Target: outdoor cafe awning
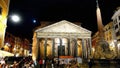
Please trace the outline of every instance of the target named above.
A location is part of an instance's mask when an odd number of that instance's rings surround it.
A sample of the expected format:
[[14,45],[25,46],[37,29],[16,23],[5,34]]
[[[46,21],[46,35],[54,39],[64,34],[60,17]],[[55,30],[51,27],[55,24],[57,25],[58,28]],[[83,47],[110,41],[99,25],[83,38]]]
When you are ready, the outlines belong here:
[[59,58],[75,58],[72,56],[59,56]]
[[6,51],[0,50],[0,57],[12,56],[13,56],[15,55],[11,53]]

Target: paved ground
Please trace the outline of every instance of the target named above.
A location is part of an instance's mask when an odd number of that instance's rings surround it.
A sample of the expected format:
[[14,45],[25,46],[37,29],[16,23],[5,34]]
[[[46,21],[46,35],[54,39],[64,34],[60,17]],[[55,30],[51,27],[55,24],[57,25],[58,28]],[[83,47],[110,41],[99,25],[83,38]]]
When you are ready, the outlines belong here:
[[[93,64],[91,68],[120,68],[120,64],[95,64],[94,66]],[[90,68],[88,64],[80,64],[79,67],[78,67],[75,65],[71,65],[71,67],[67,67],[66,65],[63,65],[61,66],[62,65],[58,66],[56,65],[54,68]],[[52,68],[51,65],[47,65],[46,68]],[[44,67],[43,66],[43,68],[44,68]]]
[[[66,64],[67,65],[62,65],[54,64],[54,67],[52,67],[52,64],[48,64],[47,63],[46,68],[116,68],[120,68],[120,61],[115,62],[117,61],[115,60],[116,61],[111,61],[107,62],[109,61],[106,62],[106,60],[101,60],[103,61],[99,60],[101,61],[96,61],[92,62],[92,60],[90,64],[89,62],[89,65],[87,61],[81,64],[75,63],[71,63],[70,65]],[[44,68],[45,68],[45,67],[41,67]],[[91,67],[90,66],[91,64]]]

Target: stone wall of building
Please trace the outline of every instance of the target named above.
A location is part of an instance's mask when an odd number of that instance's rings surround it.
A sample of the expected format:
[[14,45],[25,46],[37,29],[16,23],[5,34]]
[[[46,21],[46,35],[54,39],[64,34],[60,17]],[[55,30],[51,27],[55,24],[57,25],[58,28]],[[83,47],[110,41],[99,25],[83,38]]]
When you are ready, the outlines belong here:
[[10,0],[0,0],[0,6],[1,10],[0,17],[0,49],[4,44],[4,39],[7,25],[7,19],[8,15],[9,5]]

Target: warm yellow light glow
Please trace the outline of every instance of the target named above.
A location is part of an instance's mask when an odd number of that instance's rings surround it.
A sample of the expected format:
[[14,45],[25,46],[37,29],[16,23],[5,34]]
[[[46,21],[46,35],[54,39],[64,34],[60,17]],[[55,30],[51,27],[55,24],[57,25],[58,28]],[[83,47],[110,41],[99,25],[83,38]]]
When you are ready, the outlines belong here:
[[79,45],[78,50],[78,56],[82,57],[82,47],[83,46]]
[[47,56],[48,56],[52,55],[52,51],[51,46],[47,46]]
[[0,18],[1,20],[2,16],[0,13]]
[[110,45],[112,47],[114,47],[114,42],[111,42]]
[[0,22],[0,47],[3,47],[4,43],[4,38],[5,32],[6,26],[5,28],[6,25],[2,23],[1,19]]
[[5,44],[4,49],[5,51],[9,51],[9,47],[6,45]]
[[116,40],[115,40],[111,42],[110,45],[110,49],[114,51],[115,50],[115,46]]
[[118,43],[117,48],[118,46],[118,50],[120,50],[120,43]]
[[4,28],[5,29],[3,24],[1,22],[0,24],[0,31],[1,33],[4,32]]
[[96,48],[92,48],[93,54],[95,50],[95,49]]
[[36,49],[36,47],[32,47],[32,57],[33,61],[36,61],[37,57],[37,53],[38,53]]
[[4,43],[4,39],[6,30],[7,23],[7,19],[9,7],[9,0],[0,0],[0,6],[2,9],[0,10],[2,10],[0,14],[0,48],[3,47]]

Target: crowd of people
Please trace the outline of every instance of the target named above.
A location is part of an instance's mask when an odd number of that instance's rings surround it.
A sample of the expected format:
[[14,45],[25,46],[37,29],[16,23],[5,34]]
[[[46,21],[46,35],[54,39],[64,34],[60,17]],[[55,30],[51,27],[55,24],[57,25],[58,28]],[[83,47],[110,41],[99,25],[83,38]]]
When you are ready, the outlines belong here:
[[8,68],[8,65],[6,63],[4,58],[0,58],[0,68]]
[[[39,61],[34,61],[29,57],[25,58],[27,57],[25,57],[19,61],[14,61],[14,62],[10,64],[11,63],[6,62],[6,59],[5,58],[1,58],[0,61],[0,68],[80,68],[81,67],[80,63],[79,63],[75,60],[71,60],[69,63],[62,59],[63,60],[53,60],[55,59],[51,60],[44,60],[40,59]],[[91,68],[91,64],[89,59],[88,63],[89,61],[88,66],[89,64],[89,68]]]
[[34,68],[34,65],[32,59],[28,57],[26,58],[25,56],[22,60],[21,58],[20,61],[15,61],[17,60],[11,61],[9,61],[2,57],[0,59],[0,68]]

